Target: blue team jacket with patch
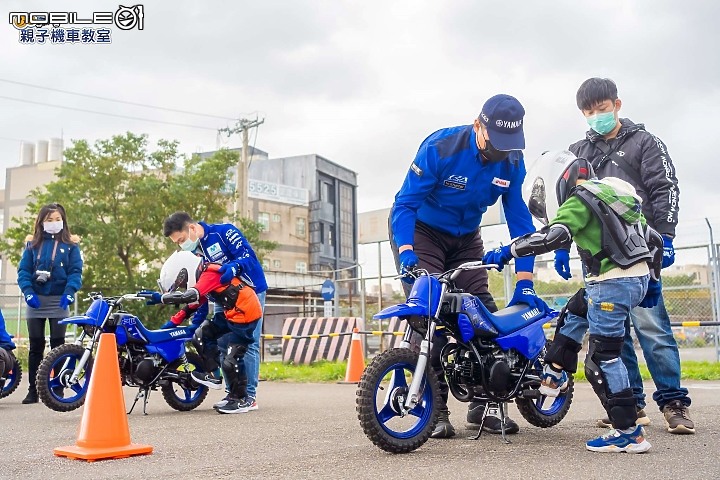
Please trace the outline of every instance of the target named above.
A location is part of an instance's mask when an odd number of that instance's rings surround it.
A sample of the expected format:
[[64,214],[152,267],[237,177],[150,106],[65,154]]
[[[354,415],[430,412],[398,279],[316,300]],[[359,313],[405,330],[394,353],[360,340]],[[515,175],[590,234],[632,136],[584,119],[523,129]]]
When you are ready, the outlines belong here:
[[203,255],[208,261],[222,264],[231,263],[238,267],[239,273],[254,285],[256,293],[261,293],[266,291],[268,287],[262,266],[250,244],[238,228],[231,224],[207,224],[203,222],[197,222],[203,227],[205,234],[200,240],[199,247]]
[[[391,214],[391,223],[395,243],[399,246],[413,244],[415,224],[418,220],[441,232],[455,236],[460,236],[476,231],[487,208],[501,199],[511,238],[535,231],[530,214],[522,198],[521,189],[526,172],[522,151],[512,152],[506,161],[492,163],[484,163],[476,143],[476,137],[471,124],[438,130],[424,140],[395,199]],[[534,257],[516,259],[516,271],[533,271]]]

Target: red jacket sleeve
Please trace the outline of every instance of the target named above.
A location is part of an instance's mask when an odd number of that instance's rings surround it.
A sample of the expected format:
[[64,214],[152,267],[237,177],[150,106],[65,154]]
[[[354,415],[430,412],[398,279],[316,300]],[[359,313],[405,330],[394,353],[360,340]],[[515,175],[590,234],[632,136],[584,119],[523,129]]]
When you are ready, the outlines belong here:
[[201,298],[204,299],[206,295],[210,293],[223,285],[220,281],[221,275],[216,271],[205,270],[200,276],[194,288],[197,290]]

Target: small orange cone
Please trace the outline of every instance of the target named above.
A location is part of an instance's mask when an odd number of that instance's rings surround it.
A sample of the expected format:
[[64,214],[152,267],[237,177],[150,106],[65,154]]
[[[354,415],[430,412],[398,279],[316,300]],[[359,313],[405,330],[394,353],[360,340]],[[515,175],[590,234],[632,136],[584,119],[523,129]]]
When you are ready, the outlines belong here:
[[359,383],[363,372],[365,368],[365,363],[361,340],[358,328],[353,328],[352,338],[350,348],[349,356],[346,371],[345,380],[337,383],[344,384],[355,384]]
[[76,446],[59,447],[54,449],[54,455],[91,461],[112,458],[124,458],[134,455],[151,454],[154,447],[147,445],[131,444],[127,417],[118,364],[116,339],[113,334],[106,333],[101,335],[88,390]]

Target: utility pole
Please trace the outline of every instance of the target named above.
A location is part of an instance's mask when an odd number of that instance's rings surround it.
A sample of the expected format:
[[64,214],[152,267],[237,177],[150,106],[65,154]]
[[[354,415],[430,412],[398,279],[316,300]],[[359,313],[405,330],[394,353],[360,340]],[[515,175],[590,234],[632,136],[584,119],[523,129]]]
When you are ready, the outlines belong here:
[[248,157],[249,129],[257,127],[263,123],[265,119],[257,120],[239,119],[235,127],[218,129],[220,133],[225,133],[229,136],[238,133],[242,133],[242,149],[240,158],[236,168],[236,196],[234,213],[237,220],[242,216],[248,217],[248,181],[247,177],[248,165]]

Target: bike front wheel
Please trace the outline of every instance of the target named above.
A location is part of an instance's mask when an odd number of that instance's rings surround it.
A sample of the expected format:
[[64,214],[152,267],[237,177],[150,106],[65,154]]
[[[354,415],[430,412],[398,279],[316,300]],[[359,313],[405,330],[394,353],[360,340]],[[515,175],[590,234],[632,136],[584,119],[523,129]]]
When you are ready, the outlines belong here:
[[37,389],[38,395],[43,403],[52,410],[63,412],[75,410],[84,404],[89,384],[93,361],[92,355],[89,357],[86,363],[80,370],[77,380],[72,383],[71,378],[76,367],[80,361],[85,351],[81,345],[71,344],[64,344],[53,349],[43,360],[38,369],[37,378]]
[[395,348],[376,355],[363,374],[357,390],[356,409],[363,431],[374,444],[385,451],[393,453],[408,453],[420,447],[428,440],[438,421],[437,405],[440,401],[439,388],[437,376],[428,368],[419,392],[420,398],[416,406],[407,412],[404,411],[404,403],[414,376],[419,354],[405,348]]
[[18,387],[22,378],[22,368],[20,363],[14,355],[15,354],[10,353],[13,360],[13,365],[11,369],[6,376],[4,384],[0,386],[0,398],[3,398],[13,393]]

